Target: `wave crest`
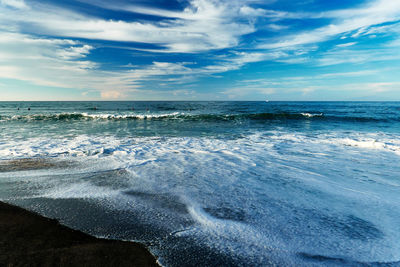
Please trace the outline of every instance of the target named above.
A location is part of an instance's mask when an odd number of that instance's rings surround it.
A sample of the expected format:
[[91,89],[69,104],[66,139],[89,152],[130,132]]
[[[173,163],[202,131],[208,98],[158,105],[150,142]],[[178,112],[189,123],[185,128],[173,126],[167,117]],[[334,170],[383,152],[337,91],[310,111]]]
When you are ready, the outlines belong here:
[[60,121],[83,120],[169,120],[192,121],[209,121],[213,122],[220,121],[251,120],[258,121],[272,121],[295,120],[308,120],[331,121],[367,122],[376,122],[392,120],[399,120],[394,118],[389,119],[385,118],[360,117],[348,116],[342,116],[326,115],[322,113],[287,113],[283,112],[277,113],[261,113],[239,114],[192,114],[180,112],[175,112],[171,113],[133,114],[83,113],[71,113],[49,114],[32,114],[26,115],[0,116],[0,122],[13,121]]

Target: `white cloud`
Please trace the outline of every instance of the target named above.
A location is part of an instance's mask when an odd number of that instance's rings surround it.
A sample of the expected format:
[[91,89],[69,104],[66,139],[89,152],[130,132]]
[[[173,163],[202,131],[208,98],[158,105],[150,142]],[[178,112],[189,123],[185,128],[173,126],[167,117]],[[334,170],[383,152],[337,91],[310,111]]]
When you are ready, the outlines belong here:
[[379,0],[368,3],[368,5],[355,9],[350,9],[340,10],[322,13],[320,17],[331,18],[335,19],[330,25],[324,26],[313,30],[295,34],[284,37],[280,37],[280,40],[266,44],[259,45],[259,48],[268,49],[295,49],[299,46],[321,42],[331,39],[345,33],[354,31],[358,31],[358,33],[352,37],[356,37],[366,30],[370,27],[376,25],[389,22],[394,22],[400,19],[400,1],[386,0]]
[[307,83],[315,81],[323,81],[327,78],[353,77],[359,77],[375,75],[380,73],[389,71],[389,69],[382,68],[380,69],[369,69],[357,71],[337,72],[323,73],[315,75],[303,76],[297,76],[281,77],[278,79],[266,79],[244,80],[242,82],[243,85],[248,85],[261,84],[265,86],[289,85],[301,83]]
[[23,0],[0,0],[0,3],[3,5],[19,9],[23,9],[27,8],[27,6]]
[[233,54],[221,59],[221,60],[218,64],[210,65],[204,67],[200,69],[196,69],[195,73],[210,74],[221,73],[239,69],[246,65],[246,64],[264,61],[269,60],[276,60],[287,55],[286,53],[279,51],[275,51],[273,52],[233,52]]
[[58,55],[64,59],[76,59],[84,57],[86,57],[87,53],[88,55],[93,48],[93,47],[89,45],[85,45],[81,46],[72,46],[68,48],[64,49],[60,49]]
[[280,31],[288,29],[289,27],[288,25],[284,25],[273,23],[271,24],[269,24],[267,25],[268,29],[275,31]]
[[262,16],[266,14],[266,10],[264,9],[259,8],[255,9],[251,7],[247,6],[242,6],[241,8],[240,6],[239,12],[245,16]]
[[364,90],[375,93],[379,93],[393,91],[397,91],[397,93],[400,89],[400,82],[378,82],[374,83],[367,83],[362,85],[362,87],[360,86],[357,87],[361,89],[359,90]]
[[241,14],[240,9],[247,7],[236,2],[222,2],[210,0],[191,0],[187,8],[179,12],[132,6],[127,6],[125,10],[154,15],[161,16],[165,19],[158,22],[128,22],[120,20],[108,20],[90,17],[55,7],[38,4],[31,6],[28,17],[26,12],[4,8],[0,10],[0,24],[25,24],[34,25],[34,33],[72,38],[80,38],[147,43],[159,45],[161,50],[165,49],[170,52],[194,52],[233,47],[239,44],[241,36],[256,31],[252,23]]
[[119,99],[124,96],[123,95],[120,91],[110,90],[105,91],[101,92],[101,98],[106,99]]
[[321,74],[316,77],[324,78],[329,77],[329,78],[344,77],[356,77],[373,75],[384,70],[377,71],[379,70],[363,70],[359,71],[351,71],[347,72],[331,73]]
[[400,38],[398,39],[397,39],[388,43],[386,46],[389,47],[396,47],[396,48],[400,47]]
[[400,82],[383,82],[379,83],[375,82],[356,83],[352,82],[348,83],[342,79],[332,85],[329,79],[335,79],[335,81],[341,78],[367,77],[373,80],[377,77],[380,77],[382,73],[390,71],[390,69],[366,69],[366,70],[342,72],[335,72],[304,76],[293,76],[274,78],[263,78],[259,79],[243,80],[239,82],[237,87],[225,91],[226,93],[236,97],[243,96],[250,94],[259,93],[272,94],[278,92],[294,93],[299,92],[304,96],[309,95],[315,92],[340,91],[352,90],[363,91],[367,93],[377,93],[391,90],[394,91],[399,89]]
[[385,61],[391,61],[400,59],[400,55],[397,51],[397,48],[393,47],[394,48],[378,49],[362,49],[354,50],[356,49],[334,50],[326,52],[320,57],[316,61],[317,65],[322,66],[327,66],[341,64],[346,64],[350,63],[355,64],[360,64],[368,62]]
[[121,81],[114,78],[112,74],[107,73],[98,69],[98,64],[87,60],[82,60],[90,51],[92,47],[70,40],[36,38],[30,35],[17,33],[0,32],[0,78],[25,81],[36,85],[61,88],[88,89],[104,90],[106,84],[124,89],[129,88]]
[[[142,92],[143,83],[151,80],[160,81],[164,83],[183,84],[192,82],[198,77],[237,69],[250,62],[262,61],[266,56],[266,54],[237,52],[230,56],[221,60],[218,64],[199,67],[191,62],[180,62],[176,63],[155,61],[151,64],[140,67],[131,65],[121,71],[103,71],[97,63],[87,60],[82,60],[95,48],[86,44],[66,39],[50,39],[38,38],[25,34],[5,32],[0,32],[0,78],[22,80],[36,85],[52,87],[70,88],[87,91],[92,90],[99,92],[102,98],[109,99],[123,98],[134,93]],[[149,95],[150,91],[145,94]]]
[[352,46],[358,43],[356,42],[348,42],[350,43],[346,43],[335,45],[338,47],[347,47]]

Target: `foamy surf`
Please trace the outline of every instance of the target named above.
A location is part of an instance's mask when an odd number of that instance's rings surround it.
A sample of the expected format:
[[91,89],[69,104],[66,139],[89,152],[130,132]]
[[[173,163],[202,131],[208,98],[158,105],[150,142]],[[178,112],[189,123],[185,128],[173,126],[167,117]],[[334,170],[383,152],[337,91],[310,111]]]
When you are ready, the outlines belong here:
[[305,113],[301,113],[302,116],[303,114],[303,116],[311,118],[312,117],[320,117],[324,115],[321,113],[317,114]]

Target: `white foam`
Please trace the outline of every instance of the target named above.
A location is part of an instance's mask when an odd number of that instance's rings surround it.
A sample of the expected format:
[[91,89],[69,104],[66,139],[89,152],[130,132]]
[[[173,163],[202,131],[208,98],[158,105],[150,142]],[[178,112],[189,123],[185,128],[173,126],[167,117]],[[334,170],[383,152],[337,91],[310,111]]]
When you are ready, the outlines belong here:
[[44,190],[40,196],[42,197],[54,199],[67,199],[76,198],[80,199],[85,198],[112,198],[120,192],[116,190],[110,190],[110,188],[107,188],[96,186],[88,182],[80,182],[75,183],[71,181],[71,182],[65,185],[61,186],[59,185],[49,189]]
[[[259,257],[258,253],[261,251],[268,254],[268,258],[274,257],[277,258],[288,254],[289,251],[284,242],[282,242],[273,235],[269,235],[245,223],[235,221],[218,219],[207,214],[201,207],[196,205],[188,207],[190,214],[196,221],[198,225],[188,230],[179,233],[181,236],[194,234],[202,237],[197,239],[198,242],[204,242],[204,245],[212,247],[212,248],[235,257],[240,257],[247,258],[251,263],[254,257]],[[294,264],[290,258],[285,258],[286,263],[292,262]],[[218,240],[218,242],[209,242],[209,240]]]
[[[398,191],[398,175],[400,168],[398,164],[399,139],[397,135],[383,134],[337,132],[329,134],[267,131],[232,140],[197,137],[127,137],[82,135],[72,138],[32,138],[24,140],[0,139],[0,159],[10,159],[28,157],[50,157],[79,161],[86,166],[88,173],[119,168],[128,170],[122,188],[112,186],[119,178],[111,176],[103,186],[96,185],[95,181],[78,179],[87,175],[73,175],[64,181],[49,174],[45,181],[40,180],[40,184],[49,183],[49,187],[36,189],[38,194],[50,198],[102,198],[114,200],[116,206],[131,207],[134,196],[125,196],[124,192],[129,190],[177,196],[188,206],[189,215],[176,212],[171,207],[147,208],[146,201],[142,201],[143,208],[137,212],[149,213],[144,224],[159,223],[176,230],[182,229],[181,225],[173,225],[170,221],[181,216],[190,216],[195,223],[191,230],[180,232],[181,236],[194,235],[215,248],[225,251],[232,249],[233,253],[257,255],[264,249],[280,251],[310,251],[322,255],[343,255],[348,258],[358,258],[364,261],[390,261],[400,255],[400,230],[398,225],[400,198]],[[366,241],[349,237],[342,226],[350,214],[371,224],[382,232],[382,237]],[[216,218],[205,211],[207,207],[216,205],[242,209],[245,217],[243,221]],[[26,176],[21,175],[14,178],[27,183]],[[78,173],[73,169],[64,171],[66,175]],[[158,222],[150,221],[161,218]]]
[[319,117],[323,116],[323,113],[314,114],[308,113],[301,113],[301,115],[304,115],[302,116],[310,118],[313,117]]
[[298,133],[283,133],[271,131],[267,134],[259,133],[235,140],[223,140],[219,139],[179,137],[163,138],[156,137],[120,138],[109,136],[97,136],[81,135],[71,138],[46,138],[36,137],[23,140],[16,140],[10,139],[0,142],[0,159],[9,159],[27,157],[103,157],[111,156],[125,160],[130,160],[141,155],[151,155],[160,156],[164,153],[187,154],[188,152],[200,155],[205,155],[219,153],[219,157],[235,159],[254,166],[254,158],[248,156],[255,153],[274,153],[274,148],[285,147],[289,149],[288,144],[294,149],[305,154],[320,156],[328,155],[326,151],[316,147],[318,145],[330,145],[344,148],[349,147],[366,150],[390,152],[400,156],[400,139],[396,136],[380,134],[376,135],[367,134],[363,135],[342,134],[330,135],[325,134],[309,136]]
[[[337,146],[346,146],[363,149],[380,150],[380,151],[391,152],[400,155],[400,138],[397,136],[387,135],[382,133],[378,134],[374,134],[368,133],[364,134],[358,133],[352,133],[346,134],[341,132],[333,134],[318,134],[311,136],[307,136],[302,133],[276,133],[268,138],[277,142],[287,142],[289,141],[294,143],[307,145],[314,144],[329,144]],[[322,150],[321,152],[312,152],[310,153],[324,155],[325,154]]]
[[85,119],[103,120],[120,119],[137,119],[141,120],[148,119],[155,119],[162,118],[175,117],[180,115],[184,115],[186,114],[181,112],[165,113],[149,113],[147,114],[131,112],[129,113],[91,113],[85,112],[81,113],[75,112],[70,113],[66,113],[46,114],[33,114],[19,115],[15,115],[8,117],[3,117],[0,121],[1,122],[11,121],[16,120],[26,120],[28,121],[50,119],[60,119],[63,117],[68,118],[68,116],[80,115]]
[[165,118],[172,117],[180,115],[184,114],[179,112],[174,112],[172,113],[151,114],[130,113],[128,114],[110,114],[106,113],[101,114],[95,113],[97,114],[81,113],[84,117],[95,119],[125,119],[129,118],[140,119],[150,119]]
[[368,149],[381,150],[390,151],[400,155],[400,146],[394,144],[386,143],[385,142],[373,139],[353,140],[355,139],[346,138],[342,138],[344,139],[338,139],[337,141],[342,144],[349,146],[358,147]]

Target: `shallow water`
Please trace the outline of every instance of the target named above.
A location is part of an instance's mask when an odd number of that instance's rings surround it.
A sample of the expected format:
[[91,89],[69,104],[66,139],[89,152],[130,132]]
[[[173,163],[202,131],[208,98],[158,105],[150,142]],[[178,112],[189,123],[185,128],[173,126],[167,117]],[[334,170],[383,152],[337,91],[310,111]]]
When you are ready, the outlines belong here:
[[200,265],[218,266],[291,265],[325,265],[340,266],[387,265],[398,266],[400,259],[400,179],[400,103],[395,102],[81,102],[0,102],[0,199],[28,208],[58,219],[68,225],[98,236],[145,242],[165,266]]

